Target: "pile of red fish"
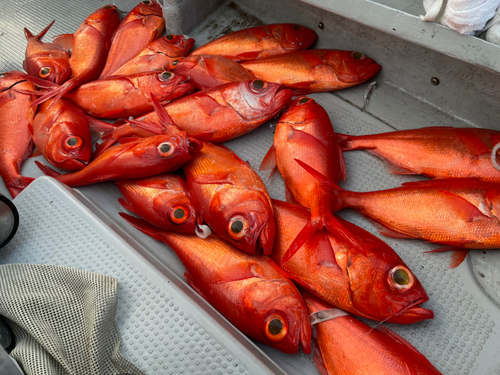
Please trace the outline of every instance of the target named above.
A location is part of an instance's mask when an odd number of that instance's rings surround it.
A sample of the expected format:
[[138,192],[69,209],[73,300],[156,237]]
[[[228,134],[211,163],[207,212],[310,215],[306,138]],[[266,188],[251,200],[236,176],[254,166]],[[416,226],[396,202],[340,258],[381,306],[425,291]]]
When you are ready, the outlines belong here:
[[[480,129],[428,128],[357,137],[335,133],[326,110],[304,94],[342,89],[365,82],[379,72],[382,67],[360,52],[307,49],[318,39],[315,32],[299,24],[276,24],[253,27],[222,36],[188,54],[195,42],[180,35],[163,35],[165,25],[159,3],[144,0],[120,21],[117,7],[108,4],[90,15],[74,33],[57,36],[51,44],[40,41],[52,24],[36,36],[24,29],[28,43],[24,65],[27,74],[15,71],[0,74],[0,175],[14,198],[33,180],[20,175],[20,166],[34,146],[53,166],[74,172],[61,175],[38,161],[41,171],[72,187],[114,180],[122,194],[121,205],[143,219],[122,213],[122,217],[136,228],[170,246],[186,267],[185,275],[191,286],[244,334],[287,353],[311,352],[311,321],[315,328],[315,360],[322,374],[387,373],[439,373],[414,347],[386,328],[371,328],[346,313],[379,321],[409,324],[434,317],[433,312],[419,306],[429,299],[424,289],[396,252],[380,239],[333,214],[343,207],[353,208],[380,225],[382,234],[402,238],[418,238],[446,246],[436,251],[454,250],[453,266],[460,264],[469,248],[500,248],[500,172],[492,166],[491,155],[500,139],[500,132]],[[421,174],[435,180],[405,184],[397,189],[364,193],[344,191],[337,184],[346,177],[343,151],[365,149],[390,163],[392,173]],[[279,171],[285,182],[288,203],[272,200],[258,174],[232,151],[218,144],[245,134],[281,113],[273,143],[260,168]],[[90,130],[100,133],[100,142],[93,151]],[[120,119],[113,125],[98,119]]]

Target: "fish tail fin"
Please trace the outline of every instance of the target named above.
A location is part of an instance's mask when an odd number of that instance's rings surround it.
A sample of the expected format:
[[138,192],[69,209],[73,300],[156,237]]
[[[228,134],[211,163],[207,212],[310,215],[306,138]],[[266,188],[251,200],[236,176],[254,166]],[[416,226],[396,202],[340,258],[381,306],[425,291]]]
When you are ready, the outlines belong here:
[[44,174],[45,175],[51,177],[56,178],[56,179],[61,176],[61,174],[53,170],[43,163],[38,161],[35,161],[35,162],[38,167]]
[[19,176],[16,180],[11,182],[11,183],[6,184],[7,190],[8,188],[10,195],[11,193],[12,198],[16,198],[29,184],[35,180],[34,178],[23,176]]
[[326,216],[324,224],[326,228],[333,236],[342,238],[354,248],[358,249],[363,250],[363,247],[350,231],[342,224],[339,221],[333,214]]
[[317,227],[316,223],[310,220],[303,228],[296,237],[287,250],[284,255],[280,263],[280,267],[284,268],[283,267],[297,252],[313,234],[317,231]]
[[333,196],[332,202],[334,203],[331,208],[333,212],[337,211],[343,207],[343,200],[340,198],[344,191],[341,187],[313,168],[298,159],[293,159],[309,173],[319,182],[321,183],[324,188],[328,189]]
[[342,151],[350,151],[356,149],[354,148],[353,148],[351,143],[353,140],[353,138],[354,136],[342,134],[337,133],[336,135]]
[[116,127],[115,125],[96,119],[91,116],[87,115],[85,115],[86,119],[87,119],[91,129],[96,132],[99,133],[103,133],[112,132]]
[[157,231],[160,228],[157,228],[146,221],[122,212],[118,214],[128,223],[143,233],[161,242],[161,239]]
[[445,246],[429,251],[424,253],[433,253],[446,252],[451,251],[452,253],[451,255],[449,268],[452,269],[457,267],[464,261],[466,257],[469,252],[469,249],[460,248],[452,246]]
[[113,137],[110,136],[103,142],[99,144],[96,143],[96,148],[93,154],[91,159],[92,161],[96,159],[101,155],[109,148],[115,144],[117,140]]

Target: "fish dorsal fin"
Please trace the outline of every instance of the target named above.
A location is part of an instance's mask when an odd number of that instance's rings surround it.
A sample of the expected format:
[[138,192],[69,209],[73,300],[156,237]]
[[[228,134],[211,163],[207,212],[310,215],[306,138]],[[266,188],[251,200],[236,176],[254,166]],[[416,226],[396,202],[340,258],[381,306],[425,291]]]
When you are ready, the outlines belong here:
[[58,45],[65,49],[66,50],[71,50],[73,46],[73,34],[60,34],[62,35],[55,36],[53,39],[53,43]]

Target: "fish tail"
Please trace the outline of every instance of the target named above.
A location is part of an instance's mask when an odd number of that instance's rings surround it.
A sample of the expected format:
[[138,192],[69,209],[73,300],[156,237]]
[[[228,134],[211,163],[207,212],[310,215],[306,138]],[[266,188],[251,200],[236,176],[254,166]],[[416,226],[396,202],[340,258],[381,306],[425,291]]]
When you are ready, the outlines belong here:
[[29,184],[35,180],[34,178],[23,176],[19,176],[16,180],[6,185],[7,188],[12,197],[12,198],[16,198]]
[[354,136],[342,134],[337,133],[336,135],[342,151],[351,151],[356,149],[352,144],[353,138]]
[[146,221],[127,214],[122,212],[118,213],[124,220],[135,228],[147,235],[159,241],[161,241],[161,239],[157,231],[157,228],[150,224]]
[[61,176],[61,174],[53,170],[46,165],[38,161],[35,161],[35,162],[38,167],[44,174],[45,175],[51,177],[56,178],[56,179]]
[[350,231],[343,225],[339,222],[337,218],[332,214],[325,218],[325,226],[328,231],[335,237],[344,239],[348,243],[354,248],[358,249],[363,250],[363,247]]
[[113,131],[116,127],[115,125],[99,120],[96,119],[91,116],[87,115],[85,115],[86,119],[87,119],[91,129],[96,132],[98,133],[102,133],[113,132]]
[[63,96],[74,88],[78,86],[79,82],[78,80],[71,79],[59,87],[55,88],[36,100],[31,104],[31,107],[34,107],[45,102],[46,101],[54,97],[54,100],[47,109],[48,109]]

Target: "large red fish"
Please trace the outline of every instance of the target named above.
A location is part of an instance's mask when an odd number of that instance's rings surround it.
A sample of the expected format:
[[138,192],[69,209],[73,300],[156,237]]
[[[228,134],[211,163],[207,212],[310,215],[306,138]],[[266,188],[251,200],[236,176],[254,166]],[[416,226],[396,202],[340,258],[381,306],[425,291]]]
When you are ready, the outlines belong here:
[[280,83],[294,90],[295,95],[302,95],[316,92],[333,91],[350,87],[360,84],[373,77],[381,70],[381,66],[371,59],[359,52],[323,49],[300,51],[242,63],[240,64],[255,77],[266,81]]
[[[283,89],[282,85],[266,82],[259,80],[254,81],[234,82],[195,93],[169,104],[164,107],[174,124],[187,133],[187,135],[205,141],[215,143],[221,143],[248,133],[278,114],[292,96],[291,90]],[[138,119],[154,124],[160,124],[157,113],[153,112]]]
[[197,224],[198,214],[190,199],[186,183],[181,177],[171,174],[165,174],[157,176],[141,179],[117,181],[116,184],[124,198],[119,199],[120,204],[125,208],[144,219],[155,226],[172,232],[187,233],[194,234]]
[[353,224],[338,217],[340,222],[356,239],[362,248],[354,247],[348,242],[325,231],[320,231],[313,234],[290,260],[282,262],[288,248],[297,234],[310,218],[307,210],[301,207],[280,201],[272,200],[276,221],[276,238],[272,257],[287,273],[294,281],[328,303],[356,315],[379,321],[385,321],[402,324],[410,324],[427,319],[435,317],[432,311],[418,306],[428,301],[428,296],[419,281],[393,249],[380,239]]
[[85,168],[76,172],[61,175],[39,162],[35,162],[43,173],[56,179],[70,186],[83,186],[105,181],[147,177],[162,173],[166,173],[175,170],[190,160],[194,153],[198,152],[202,146],[201,142],[186,137],[184,132],[171,137],[165,135],[136,140],[131,140],[126,143],[118,145],[107,150],[94,160]]
[[69,60],[69,53],[62,47],[54,43],[45,43],[40,40],[55,22],[54,21],[38,34],[35,37],[26,27],[24,30],[25,36],[28,42],[26,48],[25,59],[23,63],[23,67],[29,75],[35,76],[57,84],[62,84],[71,77],[72,73]]
[[156,1],[145,0],[140,3],[128,13],[119,25],[113,36],[105,65],[99,77],[101,79],[115,74],[115,71],[128,61],[137,55],[152,42],[160,37],[163,33],[165,26],[165,22],[162,13],[162,6]]
[[313,326],[314,360],[322,375],[349,375],[356,374],[397,375],[442,375],[418,350],[397,334],[384,327],[371,327],[338,309],[333,309],[327,304],[307,292],[303,292],[302,295],[310,314],[322,316],[335,316],[333,319],[319,322]]
[[174,35],[170,34],[154,41],[137,55],[128,61],[115,71],[112,75],[128,75],[151,71],[160,71],[164,70],[166,66],[177,58],[185,56],[191,49],[195,42],[192,38],[187,39],[182,35]]
[[320,171],[329,179],[335,182],[346,178],[345,162],[331,122],[327,113],[322,106],[316,103],[312,98],[302,97],[294,100],[280,118],[276,128],[273,145],[261,164],[261,170],[277,168],[285,181],[288,199],[309,209],[311,216],[309,223],[302,230],[298,232],[296,240],[291,246],[289,253],[284,257],[284,261],[290,258],[312,233],[325,227],[333,233],[348,238],[350,233],[346,232],[331,213],[332,200],[329,190],[303,169],[294,159],[298,159]]
[[65,34],[55,38],[55,42],[72,51],[70,59],[70,65],[72,70],[73,76],[61,86],[52,90],[35,101],[32,105],[40,104],[49,99],[55,96],[56,101],[74,88],[82,84],[93,80],[97,78],[103,69],[109,49],[111,39],[113,34],[120,22],[118,11],[116,7],[112,5],[106,5],[93,13],[86,19],[74,34]]
[[195,87],[201,90],[222,85],[227,83],[253,80],[255,78],[236,62],[221,56],[215,55],[194,55],[184,58],[174,60],[167,64],[165,68],[170,71],[174,71],[178,74],[189,77],[189,82],[193,83]]
[[32,124],[36,112],[36,108],[30,108],[33,100],[31,95],[17,92],[14,89],[34,90],[35,86],[31,82],[27,82],[21,77],[22,73],[17,71],[12,71],[0,74],[0,176],[3,180],[6,187],[14,199],[34,179],[26,177],[20,175],[20,168],[22,164],[31,152],[33,145],[32,139],[29,128]]
[[79,170],[84,168],[88,163],[92,155],[92,141],[89,123],[87,118],[81,109],[65,99],[60,99],[51,106],[53,100],[50,99],[41,105],[32,125],[33,140],[37,148],[40,152],[50,163],[56,167],[68,170]]
[[254,170],[233,152],[225,147],[205,143],[203,148],[192,161],[184,166],[184,170],[192,201],[203,219],[215,233],[245,252],[254,254],[259,253],[261,248],[266,256],[272,252],[275,234],[275,223],[271,200],[263,182]]
[[345,207],[352,208],[382,226],[380,233],[387,236],[399,238],[417,238],[447,246],[437,251],[459,250],[452,259],[452,268],[462,262],[467,253],[466,249],[491,249],[500,248],[500,190],[497,183],[486,182],[473,179],[457,179],[424,181],[407,183],[400,187],[392,189],[372,192],[355,192],[344,190],[302,162],[297,162],[331,189],[332,198],[332,209],[336,211]]
[[251,60],[305,49],[311,46],[317,40],[317,35],[313,30],[298,24],[288,24],[273,24],[257,26],[244,29],[222,36],[208,43],[192,52],[191,55],[209,54],[226,56],[236,61]]
[[194,235],[171,233],[154,227],[142,220],[123,214],[121,216],[137,229],[168,245],[180,259],[186,269],[185,276],[190,285],[221,314],[243,333],[253,339],[273,347],[285,353],[297,353],[300,343],[305,353],[310,353],[311,328],[306,308],[300,295],[292,282],[281,274],[278,267],[272,260],[265,256],[247,254],[240,251],[234,246],[215,235],[202,239]]
[[[418,129],[406,130],[363,136],[342,135],[338,134],[343,151],[360,150],[366,150],[387,162],[392,173],[401,174],[421,174],[429,177],[442,179],[453,178],[474,177],[487,181],[500,182],[500,171],[494,168],[491,161],[491,154],[494,146],[500,143],[500,131],[474,128],[432,127]],[[496,155],[497,161],[500,161],[500,157]]]

